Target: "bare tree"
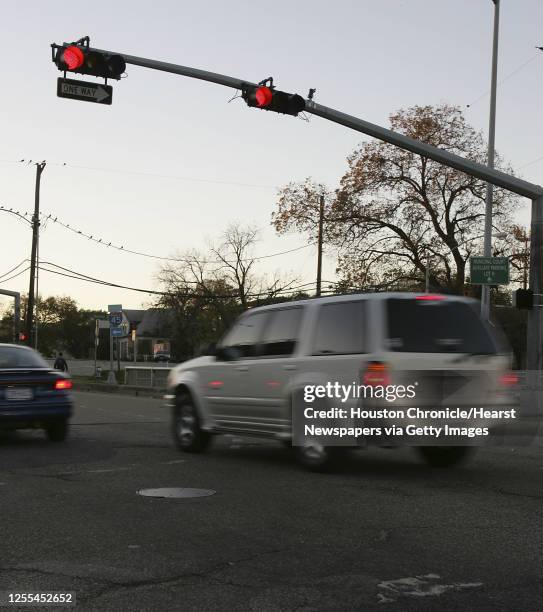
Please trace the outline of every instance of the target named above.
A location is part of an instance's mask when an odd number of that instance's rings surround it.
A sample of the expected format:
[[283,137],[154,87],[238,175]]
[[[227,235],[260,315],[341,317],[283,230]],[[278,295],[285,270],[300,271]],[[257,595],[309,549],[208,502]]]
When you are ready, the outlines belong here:
[[216,245],[211,245],[208,254],[192,251],[179,255],[176,261],[163,266],[158,275],[158,279],[165,293],[159,299],[157,305],[169,309],[173,314],[173,328],[171,332],[180,357],[191,356],[201,344],[215,340],[227,329],[238,314],[248,307],[266,303],[285,293],[296,284],[296,279],[282,280],[280,276],[258,275],[255,270],[256,260],[252,251],[258,240],[258,230],[253,227],[245,227],[234,224],[227,228]]
[[256,262],[253,252],[253,248],[259,239],[259,230],[253,226],[241,226],[237,224],[230,224],[222,235],[219,246],[211,246],[211,252],[221,265],[214,271],[215,276],[222,275],[231,284],[237,288],[237,296],[243,308],[247,308],[250,303],[255,302],[259,303],[271,300],[279,294],[284,292],[293,287],[298,280],[294,279],[284,280],[276,273],[270,277],[269,275],[257,275],[254,270]]

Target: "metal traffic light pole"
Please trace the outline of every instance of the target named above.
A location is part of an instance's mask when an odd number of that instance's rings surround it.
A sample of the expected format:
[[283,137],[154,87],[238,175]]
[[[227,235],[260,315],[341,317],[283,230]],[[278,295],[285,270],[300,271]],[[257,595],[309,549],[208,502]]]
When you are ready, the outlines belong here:
[[[505,173],[376,125],[334,109],[318,104],[311,99],[306,99],[304,111],[327,120],[430,159],[532,200],[530,286],[536,297],[543,293],[543,266],[541,265],[543,256],[543,187],[520,179]],[[258,84],[229,76],[189,67],[107,50],[91,48],[88,50],[110,55],[121,55],[127,64],[143,67],[206,81],[239,90],[249,87],[258,87]],[[527,359],[528,370],[542,369],[543,327],[541,320],[543,311],[537,303],[529,315],[527,341],[528,350]]]

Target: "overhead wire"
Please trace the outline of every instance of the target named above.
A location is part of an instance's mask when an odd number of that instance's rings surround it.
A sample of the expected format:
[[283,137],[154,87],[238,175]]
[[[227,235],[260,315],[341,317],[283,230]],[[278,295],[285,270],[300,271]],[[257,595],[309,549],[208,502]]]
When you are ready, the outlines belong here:
[[4,283],[14,279],[18,277],[29,270],[30,268],[30,266],[27,267],[16,274],[8,278],[2,279],[0,279],[0,283]]
[[[499,86],[522,70],[522,69],[537,58],[541,54],[539,53],[534,55],[516,68],[497,83],[497,86]],[[467,108],[470,108],[484,98],[490,93],[490,89],[488,89],[474,100],[474,101],[466,105]]]
[[[171,179],[208,184],[225,185],[251,188],[266,189],[277,189],[276,185],[249,183],[234,181],[200,178],[181,175],[153,173],[143,171],[131,170],[93,166],[80,165],[67,162],[51,162],[47,161],[48,165],[83,170],[87,170],[112,174],[151,177],[149,178]],[[5,163],[20,163],[28,161],[24,159],[19,161],[11,160],[0,160]]]
[[[237,297],[234,291],[230,294],[198,294],[194,292],[182,292],[160,291],[123,285],[92,277],[50,262],[41,261],[39,267],[40,270],[54,274],[96,284],[139,292],[156,295],[177,295],[187,297],[207,298],[212,297],[218,298],[231,299]],[[291,293],[314,285],[316,283],[313,282],[295,287],[287,287],[273,294],[278,295],[288,292]],[[247,294],[246,297],[251,298],[268,297],[270,292],[262,292],[264,293]],[[45,265],[54,267],[60,270],[54,270],[44,267]],[[58,271],[63,269],[63,272]]]
[[7,272],[1,275],[0,274],[0,279],[1,279],[6,276],[7,276],[19,268],[28,261],[28,259],[24,259],[16,266]]
[[40,216],[44,222],[50,220],[75,234],[85,238],[103,246],[143,257],[165,261],[192,263],[223,264],[234,264],[249,261],[256,261],[275,257],[299,251],[314,245],[309,243],[296,248],[270,254],[232,261],[226,260],[199,260],[195,258],[187,257],[169,257],[151,254],[127,248],[123,245],[119,246],[107,241],[107,239],[99,238],[69,225],[58,218],[58,216],[53,218],[53,214],[42,213]]
[[[75,234],[90,240],[107,248],[112,248],[124,252],[148,258],[166,261],[190,263],[225,264],[232,264],[267,259],[299,251],[314,245],[310,243],[291,249],[270,254],[232,261],[226,260],[199,260],[195,258],[187,257],[169,257],[151,254],[126,248],[123,246],[116,245],[106,239],[96,237],[83,231],[71,226],[61,220],[57,216],[53,218],[53,214],[40,213],[41,222],[45,224],[49,220],[70,231]],[[32,218],[32,214],[24,210],[22,214],[18,211],[14,211],[3,206],[0,206],[0,210],[12,213],[24,220],[30,223],[32,222],[26,217]]]

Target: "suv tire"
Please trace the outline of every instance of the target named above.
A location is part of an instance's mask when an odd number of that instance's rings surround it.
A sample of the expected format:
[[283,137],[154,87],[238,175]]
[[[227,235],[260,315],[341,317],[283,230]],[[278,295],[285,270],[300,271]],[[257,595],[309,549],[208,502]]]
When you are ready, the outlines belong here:
[[175,443],[180,450],[193,453],[204,452],[209,443],[211,438],[209,433],[202,430],[200,426],[200,420],[197,409],[189,393],[182,391],[177,393],[175,405],[173,412],[172,429]]
[[468,446],[442,446],[422,446],[417,449],[422,457],[429,466],[443,468],[456,466],[464,462],[469,456],[473,452],[473,448]]
[[298,459],[303,466],[310,471],[317,472],[323,472],[332,471],[337,468],[341,460],[346,455],[347,449],[338,447],[323,446],[316,441],[308,440],[306,444],[297,448]]

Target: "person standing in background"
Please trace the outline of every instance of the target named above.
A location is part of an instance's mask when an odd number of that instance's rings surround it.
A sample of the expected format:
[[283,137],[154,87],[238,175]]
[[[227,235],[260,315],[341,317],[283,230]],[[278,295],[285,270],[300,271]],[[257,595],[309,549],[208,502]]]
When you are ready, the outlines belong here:
[[57,357],[54,363],[54,368],[63,372],[67,372],[68,370],[68,366],[67,362],[64,358],[62,352],[59,352]]

